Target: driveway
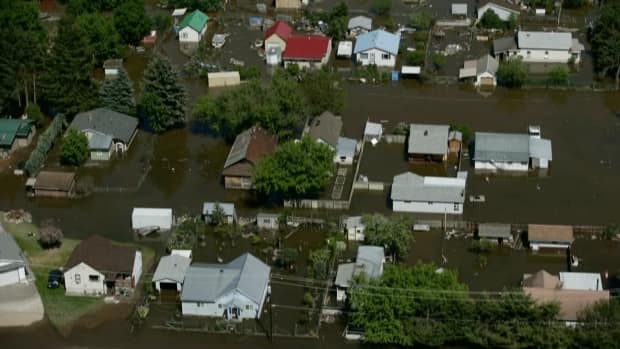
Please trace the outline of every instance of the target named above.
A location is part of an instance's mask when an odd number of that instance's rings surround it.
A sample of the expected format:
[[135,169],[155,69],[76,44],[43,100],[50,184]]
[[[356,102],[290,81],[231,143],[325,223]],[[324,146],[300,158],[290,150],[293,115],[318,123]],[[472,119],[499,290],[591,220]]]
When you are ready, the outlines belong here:
[[26,284],[18,284],[0,287],[0,327],[28,326],[43,319],[44,315],[44,308],[39,294],[33,281]]

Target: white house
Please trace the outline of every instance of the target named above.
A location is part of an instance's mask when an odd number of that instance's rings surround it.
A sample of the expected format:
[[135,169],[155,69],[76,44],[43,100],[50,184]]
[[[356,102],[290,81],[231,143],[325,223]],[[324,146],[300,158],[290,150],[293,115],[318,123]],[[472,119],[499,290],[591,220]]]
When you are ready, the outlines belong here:
[[440,177],[424,177],[410,172],[406,172],[394,177],[391,192],[392,207],[394,212],[438,213],[439,214],[462,214],[465,195],[467,172],[459,172],[456,178]]
[[203,209],[202,213],[206,223],[210,223],[211,216],[215,210],[216,206],[219,206],[223,211],[226,224],[233,224],[237,219],[235,207],[234,203],[226,203],[208,202],[203,203]]
[[245,253],[227,264],[194,264],[188,268],[181,296],[182,314],[186,316],[199,316],[216,317],[239,321],[246,319],[254,319],[260,317],[266,297],[269,293],[270,267],[249,253]]
[[365,226],[362,221],[362,216],[353,216],[351,217],[347,217],[343,220],[343,224],[345,235],[346,233],[347,240],[352,241],[364,241],[365,237],[364,234]]
[[64,275],[66,292],[67,295],[104,295],[108,294],[115,295],[131,295],[139,282],[142,272],[142,253],[136,248],[118,245],[97,235],[93,235],[78,244],[74,249],[69,259],[65,265]]
[[167,231],[171,229],[173,220],[173,213],[171,208],[134,208],[132,212],[132,230],[136,231],[143,228],[154,227],[158,227],[160,231]]
[[274,230],[279,228],[279,224],[280,216],[279,214],[269,213],[258,213],[256,217],[256,222],[258,227],[262,229],[265,229]]
[[581,57],[581,53],[584,49],[584,47],[577,38],[572,38],[572,33],[566,32],[545,32],[519,31],[517,37],[517,48],[508,51],[508,57],[518,57],[522,58],[524,62],[537,63],[567,63],[572,59],[579,64]]
[[370,122],[372,121],[367,121],[365,125],[364,134],[364,140],[365,140],[369,141],[375,144],[381,139],[383,131],[383,127],[380,123]]
[[333,161],[335,163],[343,165],[353,165],[353,160],[357,151],[357,140],[349,138],[343,137],[339,137]]
[[354,51],[357,62],[362,65],[375,65],[379,67],[394,67],[396,63],[396,58],[398,54],[400,42],[400,37],[394,34],[393,34],[380,29],[359,35],[356,40]]
[[469,60],[464,62],[464,67],[459,70],[459,79],[470,78],[474,78],[474,86],[479,87],[483,86],[494,87],[497,85],[496,75],[499,65],[499,61],[488,54],[476,60]]
[[364,16],[356,16],[349,19],[348,26],[348,34],[352,37],[356,37],[357,35],[366,33],[372,30],[372,19],[368,17]]
[[13,238],[3,230],[2,226],[0,226],[0,287],[14,284],[27,282],[26,260],[21,250]]
[[534,169],[547,169],[552,158],[552,146],[550,140],[540,138],[540,134],[535,135],[521,134],[498,133],[476,132],[475,135],[474,168],[480,170],[489,170],[494,171],[498,170],[511,171],[526,171],[531,168]]
[[162,290],[173,290],[178,292],[182,291],[185,276],[191,262],[191,258],[189,257],[178,254],[172,254],[167,256],[162,257],[159,262],[152,279],[155,289],[159,292]]
[[204,13],[199,10],[196,10],[185,16],[178,26],[178,35],[180,43],[197,43],[201,41],[203,37],[207,30],[207,24],[209,17]]
[[478,15],[478,22],[482,18],[485,12],[489,11],[493,11],[500,19],[504,21],[508,21],[512,15],[518,17],[520,13],[520,9],[519,6],[509,2],[505,0],[480,0],[477,13]]
[[339,264],[335,281],[336,289],[337,301],[344,301],[346,298],[346,292],[350,285],[352,278],[358,275],[363,274],[370,279],[380,277],[383,272],[383,266],[385,261],[384,248],[379,246],[359,246],[355,262],[353,263]]
[[292,27],[282,20],[278,20],[273,25],[268,28],[263,36],[266,61],[268,65],[279,65],[282,61],[282,55],[286,48],[286,42],[293,33]]

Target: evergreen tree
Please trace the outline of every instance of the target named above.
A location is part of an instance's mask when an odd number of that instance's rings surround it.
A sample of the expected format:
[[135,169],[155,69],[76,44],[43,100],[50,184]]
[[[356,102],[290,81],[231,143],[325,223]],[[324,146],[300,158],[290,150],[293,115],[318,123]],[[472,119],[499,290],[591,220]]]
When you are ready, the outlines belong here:
[[115,78],[106,78],[102,84],[99,91],[102,105],[117,112],[127,114],[133,114],[135,111],[135,103],[133,93],[133,88],[132,83],[125,70],[121,68],[118,74]]
[[78,112],[90,109],[98,104],[98,98],[96,84],[91,78],[92,66],[92,61],[89,55],[89,47],[85,32],[70,19],[63,17],[58,26],[58,32],[53,47],[50,59],[47,64],[47,70],[42,80],[44,96],[48,106],[54,111],[62,112],[71,117]]
[[[161,132],[174,126],[185,122],[186,92],[179,82],[179,73],[173,68],[168,60],[160,55],[156,55],[150,62],[145,71],[142,86],[143,97],[141,102],[140,111],[143,117],[147,120],[154,131]],[[154,104],[158,113],[157,120],[148,115],[149,108],[152,112]]]

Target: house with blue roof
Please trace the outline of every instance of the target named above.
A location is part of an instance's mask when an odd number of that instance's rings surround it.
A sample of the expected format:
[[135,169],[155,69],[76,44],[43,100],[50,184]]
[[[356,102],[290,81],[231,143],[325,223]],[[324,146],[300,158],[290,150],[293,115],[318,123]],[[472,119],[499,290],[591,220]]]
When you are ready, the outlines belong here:
[[269,283],[270,279],[270,267],[250,253],[246,253],[226,264],[192,264],[186,272],[181,298],[182,316],[202,316],[223,318],[227,320],[236,321],[259,318],[270,289]]
[[400,36],[379,29],[357,36],[357,37],[354,49],[354,54],[357,62],[363,66],[373,64],[379,67],[394,67],[396,63],[396,58],[398,54],[400,42]]

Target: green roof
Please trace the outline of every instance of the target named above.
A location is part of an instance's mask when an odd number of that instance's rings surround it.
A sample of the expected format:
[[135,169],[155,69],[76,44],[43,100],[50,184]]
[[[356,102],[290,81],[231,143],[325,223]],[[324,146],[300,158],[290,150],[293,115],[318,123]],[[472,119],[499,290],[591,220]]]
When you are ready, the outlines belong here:
[[179,26],[179,30],[184,28],[188,26],[200,33],[206,25],[209,18],[207,15],[199,10],[196,10],[184,17],[182,21]]
[[0,119],[0,147],[10,147],[13,143],[16,136],[20,136],[27,137],[30,132],[31,126],[31,120],[13,119]]

